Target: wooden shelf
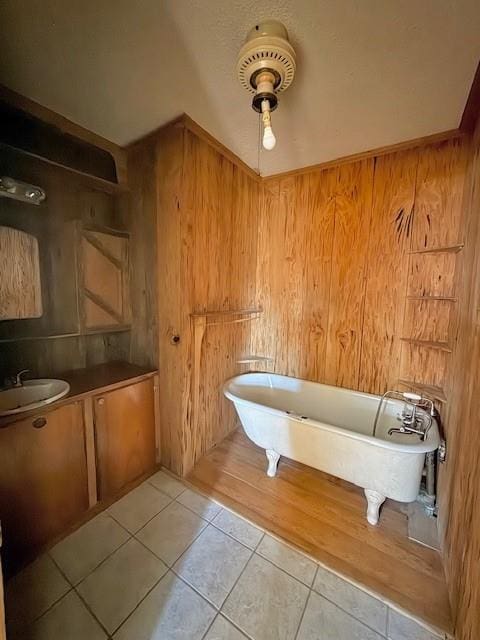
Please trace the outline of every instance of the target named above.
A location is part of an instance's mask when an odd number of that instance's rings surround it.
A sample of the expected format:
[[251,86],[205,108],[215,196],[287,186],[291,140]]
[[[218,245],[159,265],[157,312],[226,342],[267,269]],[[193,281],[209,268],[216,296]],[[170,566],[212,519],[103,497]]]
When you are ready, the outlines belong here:
[[411,251],[410,254],[422,254],[445,253],[457,253],[464,248],[464,243],[443,247],[422,249]]
[[251,355],[247,355],[237,360],[237,364],[249,364],[253,363],[264,362],[273,363],[274,359],[270,357],[266,356]]
[[229,316],[252,315],[257,315],[262,313],[263,309],[259,308],[248,308],[250,309],[230,310],[219,310],[199,312],[195,312],[191,314],[191,317],[206,317],[210,318],[219,317]]
[[39,341],[63,339],[74,338],[84,336],[100,334],[123,333],[131,330],[131,325],[125,325],[123,326],[118,326],[104,327],[96,329],[90,329],[84,332],[77,331],[68,333],[63,333],[47,335],[27,336],[0,338],[0,344],[30,341]]
[[58,162],[28,151],[14,147],[3,142],[0,142],[0,148],[7,148],[19,154],[25,155],[40,161],[43,163],[56,167],[69,173],[74,174],[84,179],[87,184],[96,189],[105,193],[116,194],[128,193],[129,189],[127,185],[122,183],[114,183],[99,177],[62,164]]
[[409,300],[427,300],[442,301],[457,302],[457,297],[443,296],[416,296],[408,295],[407,298]]
[[447,342],[435,341],[429,341],[418,339],[403,337],[400,340],[407,343],[418,346],[435,349],[450,353],[452,352],[452,348]]
[[409,380],[403,379],[398,380],[399,383],[414,389],[425,392],[426,394],[431,396],[435,399],[443,403],[447,402],[447,398],[445,393],[442,388],[437,386],[429,385]]
[[229,310],[224,311],[220,310],[200,312],[191,313],[191,317],[195,325],[209,326],[223,324],[232,324],[241,323],[252,320],[257,319],[263,311],[263,310],[259,308],[253,309]]

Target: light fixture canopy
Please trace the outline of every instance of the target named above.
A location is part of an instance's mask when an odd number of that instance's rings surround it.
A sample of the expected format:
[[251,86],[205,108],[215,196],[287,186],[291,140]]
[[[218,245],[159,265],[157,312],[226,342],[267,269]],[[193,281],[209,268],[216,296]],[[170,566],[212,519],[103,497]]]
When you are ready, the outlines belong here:
[[275,20],[268,20],[258,24],[249,32],[245,43],[239,53],[237,61],[237,74],[240,82],[245,89],[253,94],[252,107],[257,112],[262,114],[262,120],[264,128],[263,145],[265,149],[270,150],[274,148],[276,140],[272,130],[270,113],[279,105],[277,95],[288,88],[294,79],[296,64],[295,52],[288,39],[288,33],[283,24]]

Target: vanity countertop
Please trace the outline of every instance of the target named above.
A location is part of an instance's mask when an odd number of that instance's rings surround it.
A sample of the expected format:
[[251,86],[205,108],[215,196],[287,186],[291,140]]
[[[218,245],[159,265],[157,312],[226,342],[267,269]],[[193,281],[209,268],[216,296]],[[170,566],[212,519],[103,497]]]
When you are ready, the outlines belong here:
[[153,376],[158,372],[154,368],[143,367],[123,361],[117,361],[86,368],[72,370],[58,374],[56,378],[67,381],[71,387],[68,394],[59,400],[34,410],[0,418],[0,429],[13,423],[35,415],[44,414],[62,405],[82,399],[87,396],[113,390],[127,384],[132,384]]

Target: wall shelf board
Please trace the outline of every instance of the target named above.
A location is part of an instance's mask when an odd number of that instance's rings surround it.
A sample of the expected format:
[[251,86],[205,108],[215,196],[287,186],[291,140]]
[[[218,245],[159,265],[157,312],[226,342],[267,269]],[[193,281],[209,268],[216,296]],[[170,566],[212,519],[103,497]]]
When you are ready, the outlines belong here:
[[443,253],[457,253],[461,251],[464,247],[464,243],[459,243],[459,244],[442,247],[434,248],[422,249],[411,251],[410,254],[420,254]]
[[251,355],[247,355],[237,360],[237,364],[250,364],[262,362],[272,363],[274,362],[274,358],[266,356]]
[[403,385],[424,392],[440,402],[444,403],[448,401],[445,393],[443,389],[439,387],[428,385],[422,384],[422,383],[404,379],[399,379],[398,382]]
[[120,333],[129,332],[131,329],[131,325],[113,325],[111,326],[104,326],[97,328],[88,328],[83,335],[109,334],[112,333]]
[[34,341],[45,341],[61,339],[76,338],[85,335],[120,333],[127,332],[131,330],[130,324],[125,326],[114,326],[107,328],[102,327],[97,330],[93,329],[88,330],[86,333],[77,332],[54,334],[49,335],[29,336],[6,338],[0,338],[0,344],[21,342]]
[[210,326],[222,324],[235,324],[245,322],[259,318],[262,312],[262,309],[242,309],[244,310],[211,311],[191,313],[191,317],[195,326],[201,325],[204,326]]
[[129,188],[124,184],[111,182],[93,175],[64,165],[55,161],[25,150],[20,150],[12,146],[2,142],[0,142],[0,149],[9,149],[19,154],[32,158],[41,162],[41,163],[56,167],[64,171],[68,174],[74,174],[85,179],[85,183],[91,185],[91,187],[110,194],[114,194],[129,193]]
[[262,313],[263,309],[259,308],[249,308],[251,309],[229,310],[218,310],[199,312],[195,312],[190,315],[194,318],[199,317],[206,317],[211,318],[228,316],[227,317],[235,316],[250,315],[257,315]]
[[435,341],[430,341],[405,337],[401,337],[401,341],[418,346],[435,349],[441,350],[451,354],[452,348],[447,342]]
[[47,335],[39,336],[26,336],[7,338],[0,338],[0,344],[5,343],[10,343],[30,341],[53,340],[57,339],[77,337],[81,335],[79,332],[73,332],[69,333],[64,333]]
[[411,295],[407,296],[408,301],[409,300],[425,300],[425,301],[429,300],[446,301],[453,302],[457,302],[458,298],[457,297],[441,296],[418,296]]

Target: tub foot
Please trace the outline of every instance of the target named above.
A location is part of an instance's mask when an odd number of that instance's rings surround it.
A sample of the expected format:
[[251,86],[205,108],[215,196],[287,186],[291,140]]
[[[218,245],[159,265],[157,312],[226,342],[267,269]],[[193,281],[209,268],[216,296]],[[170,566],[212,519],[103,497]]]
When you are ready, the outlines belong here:
[[271,477],[275,477],[276,475],[278,463],[280,458],[280,454],[275,451],[271,449],[266,449],[266,455],[268,462],[267,476]]
[[387,497],[374,490],[364,489],[364,492],[367,499],[368,504],[367,511],[367,519],[370,524],[374,525],[378,525],[379,515],[379,511],[381,506]]

